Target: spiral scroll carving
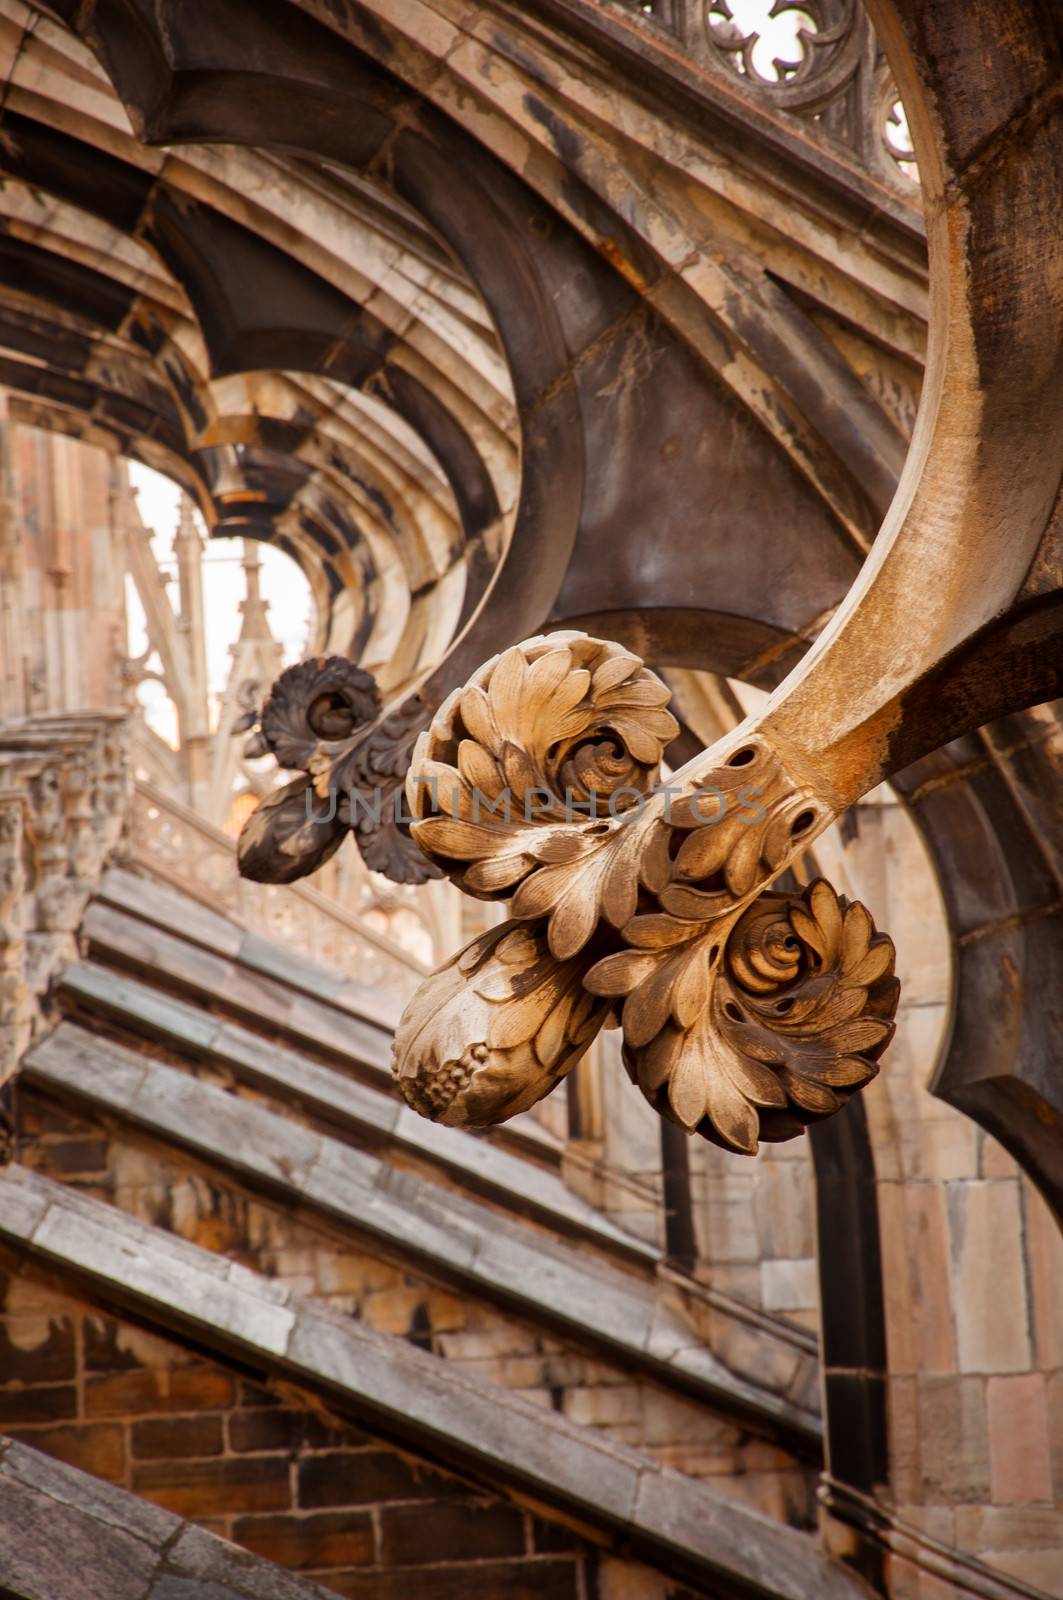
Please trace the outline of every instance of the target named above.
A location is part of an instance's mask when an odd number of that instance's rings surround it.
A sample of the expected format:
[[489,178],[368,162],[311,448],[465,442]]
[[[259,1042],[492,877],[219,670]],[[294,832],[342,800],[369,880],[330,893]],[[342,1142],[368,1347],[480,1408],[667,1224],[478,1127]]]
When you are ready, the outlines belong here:
[[441,874],[412,841],[401,803],[402,785],[416,738],[429,718],[429,710],[415,694],[385,716],[381,716],[381,695],[374,676],[345,657],[318,656],[287,669],[277,680],[261,713],[250,712],[239,720],[234,731],[255,730],[244,753],[251,757],[272,753],[281,767],[300,771],[304,775],[263,799],[244,824],[237,847],[241,875],[259,881],[289,883],[313,872],[333,855],[349,832],[353,834],[367,867],[401,883],[421,883]]
[[[802,896],[759,895],[734,925],[715,956],[700,939],[651,973],[658,994],[645,993],[646,978],[627,994],[634,1011],[625,1029],[624,1061],[633,1080],[660,1113],[719,1144],[751,1155],[761,1139],[774,1143],[800,1134],[809,1122],[839,1110],[848,1096],[876,1075],[875,1061],[889,1043],[899,987],[893,973],[893,942],[876,931],[863,905],[847,905],[820,879]],[[593,993],[622,992],[641,959],[619,956],[605,972],[593,968],[587,984]]]
[[316,657],[288,668],[276,681],[262,712],[260,732],[281,766],[308,770],[322,746],[347,738],[358,728],[372,721],[380,710],[380,694],[373,676],[344,657]]
[[445,703],[417,745],[406,783],[415,840],[434,862],[470,895],[511,899],[512,921],[484,936],[428,981],[411,1004],[395,1042],[395,1071],[402,1092],[424,1114],[474,1126],[498,1120],[548,1094],[605,1023],[620,1023],[628,1073],[662,1115],[731,1149],[754,1154],[759,1140],[788,1139],[835,1110],[872,1076],[891,1035],[899,988],[893,973],[893,946],[860,904],[846,905],[823,880],[800,894],[768,893],[770,883],[835,815],[811,778],[798,778],[766,738],[757,732],[699,760],[667,786],[659,783],[659,761],[678,727],[667,708],[668,689],[637,657],[616,646],[571,633],[536,638],[497,657]]

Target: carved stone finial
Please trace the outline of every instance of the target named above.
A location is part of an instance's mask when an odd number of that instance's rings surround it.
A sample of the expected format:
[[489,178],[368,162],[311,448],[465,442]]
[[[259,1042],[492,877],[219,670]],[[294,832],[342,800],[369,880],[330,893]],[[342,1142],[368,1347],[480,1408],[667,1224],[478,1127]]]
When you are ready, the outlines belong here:
[[579,633],[534,638],[492,660],[445,702],[417,744],[406,785],[417,843],[464,891],[481,898],[511,898],[513,920],[476,941],[425,983],[408,1008],[396,1038],[394,1071],[406,1099],[427,1116],[474,1127],[504,1119],[543,1097],[573,1065],[605,1022],[620,1020],[627,1071],[660,1113],[728,1148],[753,1154],[760,1139],[785,1139],[834,1111],[878,1070],[875,1063],[891,1036],[898,994],[893,947],[861,905],[848,905],[822,880],[800,894],[767,893],[768,886],[835,815],[830,800],[759,732],[740,733],[706,752],[665,787],[656,782],[663,751],[677,731],[666,686],[630,652]]

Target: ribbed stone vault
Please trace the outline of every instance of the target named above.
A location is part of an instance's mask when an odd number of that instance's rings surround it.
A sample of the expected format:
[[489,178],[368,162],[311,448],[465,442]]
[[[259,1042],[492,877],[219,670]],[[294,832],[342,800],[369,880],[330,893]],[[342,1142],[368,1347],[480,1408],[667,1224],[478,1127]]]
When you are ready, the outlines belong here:
[[315,588],[321,645],[385,665],[384,680],[399,683],[435,658],[477,603],[505,547],[516,489],[517,445],[510,383],[487,310],[453,257],[416,215],[378,184],[262,151],[186,146],[179,157],[154,155],[132,133],[126,112],[91,54],[64,30],[14,4],[3,19],[11,69],[5,113],[3,381],[19,398],[21,416],[137,457],[177,478],[196,496],[215,532],[273,538],[299,560]]

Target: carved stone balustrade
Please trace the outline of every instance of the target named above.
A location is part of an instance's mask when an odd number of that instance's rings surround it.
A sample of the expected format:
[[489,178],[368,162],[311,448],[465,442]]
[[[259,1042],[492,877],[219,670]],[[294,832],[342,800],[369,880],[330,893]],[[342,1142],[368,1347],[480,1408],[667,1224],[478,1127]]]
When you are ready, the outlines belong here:
[[915,159],[895,81],[861,0],[762,1],[752,9],[715,0],[619,0],[644,24],[677,40],[691,61],[711,73],[741,80],[749,95],[774,111],[798,117],[829,143],[841,144],[872,176],[909,191],[916,177]]
[[136,781],[130,823],[130,850],[136,863],[304,955],[360,979],[400,1006],[409,998],[426,972],[426,965],[409,946],[411,931],[419,948],[433,947],[433,931],[424,920],[425,907],[396,885],[386,907],[369,894],[357,909],[342,905],[316,887],[302,883],[287,885],[254,882],[239,874],[233,838],[149,782]]

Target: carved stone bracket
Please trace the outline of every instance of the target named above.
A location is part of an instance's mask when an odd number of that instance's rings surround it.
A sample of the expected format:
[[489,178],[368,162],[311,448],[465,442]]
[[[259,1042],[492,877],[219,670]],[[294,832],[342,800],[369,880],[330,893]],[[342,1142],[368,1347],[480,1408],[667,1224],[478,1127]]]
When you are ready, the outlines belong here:
[[241,875],[259,882],[292,883],[323,865],[352,832],[367,866],[400,883],[419,883],[441,875],[412,841],[402,807],[403,782],[416,738],[429,719],[430,709],[415,695],[382,716],[380,691],[372,675],[344,657],[314,658],[289,668],[278,678],[260,715],[249,714],[237,722],[234,732],[254,730],[244,753],[252,757],[272,752],[280,766],[305,774],[263,799],[242,828],[237,851]]
[[662,753],[679,728],[667,708],[669,690],[634,654],[581,634],[559,633],[527,641],[490,661],[442,706],[415,749],[406,785],[416,842],[464,891],[482,899],[511,899],[512,919],[478,938],[424,984],[408,1008],[395,1040],[394,1071],[409,1104],[430,1117],[456,1125],[481,1126],[507,1118],[549,1093],[605,1025],[621,1025],[628,1073],[660,1113],[728,1148],[754,1154],[759,1141],[791,1138],[817,1117],[829,1115],[871,1077],[890,1037],[899,992],[891,940],[876,931],[864,906],[845,904],[823,880],[799,894],[768,893],[769,886],[839,810],[799,763],[760,733],[738,731],[663,784],[657,781]]

